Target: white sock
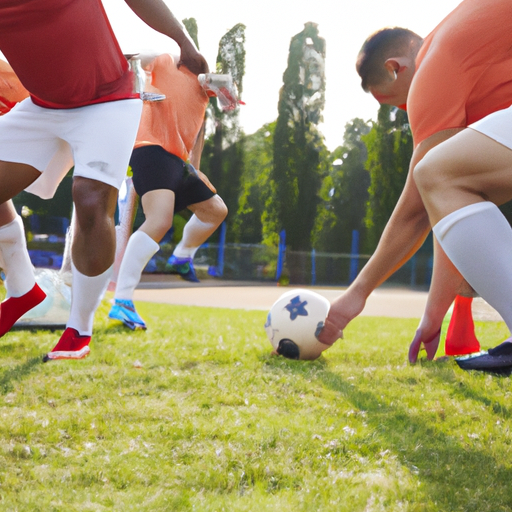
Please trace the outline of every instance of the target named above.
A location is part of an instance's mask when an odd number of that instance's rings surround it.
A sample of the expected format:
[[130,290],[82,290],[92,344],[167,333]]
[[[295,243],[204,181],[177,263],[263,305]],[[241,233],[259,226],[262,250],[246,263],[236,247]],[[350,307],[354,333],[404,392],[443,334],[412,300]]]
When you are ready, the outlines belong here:
[[115,293],[115,299],[126,300],[132,300],[134,291],[140,280],[142,272],[145,267],[151,258],[159,249],[159,244],[143,231],[139,230],[132,234],[129,240],[120,266]]
[[27,248],[24,227],[21,217],[18,215],[12,222],[0,228],[0,251],[3,262],[3,268],[6,277],[5,284],[8,297],[19,297],[25,294],[33,288],[35,284],[34,269],[29,256]]
[[198,219],[198,217],[194,214],[185,225],[182,238],[174,250],[173,255],[179,258],[189,258],[193,259],[199,247],[196,242],[194,243],[191,241],[204,240],[208,238],[212,231],[216,229],[216,224],[204,222]]
[[94,315],[107,288],[113,269],[113,265],[103,273],[97,276],[87,276],[79,272],[76,268],[71,262],[72,274],[72,291],[71,310],[67,326],[76,329],[80,335],[92,336]]
[[497,206],[490,202],[481,202],[464,207],[446,216],[434,226],[433,230],[436,237],[447,255],[477,293],[499,312],[512,333],[512,230],[509,224]]

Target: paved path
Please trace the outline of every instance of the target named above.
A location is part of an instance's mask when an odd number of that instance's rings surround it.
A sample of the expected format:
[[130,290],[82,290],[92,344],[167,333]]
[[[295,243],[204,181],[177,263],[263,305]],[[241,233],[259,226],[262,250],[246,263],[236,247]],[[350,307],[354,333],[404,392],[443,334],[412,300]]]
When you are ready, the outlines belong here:
[[[285,291],[300,287],[296,286],[283,287],[275,285],[261,285],[257,283],[245,283],[216,281],[211,284],[207,281],[196,285],[168,279],[163,282],[146,277],[134,294],[134,300],[140,301],[199,306],[254,310],[269,310],[272,305]],[[368,316],[380,316],[414,318],[420,318],[426,303],[427,292],[401,289],[381,288],[372,293],[362,314]],[[305,287],[314,290],[331,301],[344,290],[340,288]]]
[[[296,286],[283,287],[252,282],[248,283],[213,280],[206,280],[198,284],[188,283],[174,276],[157,276],[149,274],[145,274],[134,296],[135,301],[155,302],[179,305],[185,305],[268,311],[274,302],[286,291],[300,287]],[[421,318],[425,307],[428,292],[384,286],[371,293],[362,315],[407,318]],[[476,320],[501,320],[498,314],[486,303],[481,299],[475,299],[473,311]],[[317,287],[306,287],[314,290],[331,301],[343,292],[343,288]]]

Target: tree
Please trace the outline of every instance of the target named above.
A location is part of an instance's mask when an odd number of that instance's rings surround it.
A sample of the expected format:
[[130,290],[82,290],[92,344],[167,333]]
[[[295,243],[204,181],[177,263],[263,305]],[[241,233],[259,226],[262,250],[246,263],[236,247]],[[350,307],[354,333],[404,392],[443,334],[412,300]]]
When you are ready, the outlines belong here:
[[320,194],[323,201],[319,204],[314,235],[314,248],[326,252],[333,252],[346,253],[350,252],[353,230],[363,231],[366,206],[368,198],[368,188],[370,184],[370,176],[365,166],[367,157],[366,147],[362,139],[370,130],[370,126],[361,119],[354,119],[345,126],[344,143],[330,154],[330,172],[323,182]]
[[[240,243],[249,243],[260,244],[265,237],[263,230],[264,225],[268,227],[269,221],[266,206],[267,201],[272,195],[271,190],[270,175],[273,163],[273,138],[275,127],[275,122],[263,126],[255,133],[245,138],[244,171],[241,177],[241,188],[237,211],[234,217],[234,241]],[[270,243],[275,246],[278,238],[273,238]],[[271,233],[278,234],[274,228]]]
[[183,20],[183,23],[187,31],[188,32],[197,48],[199,49],[198,36],[198,29],[197,22],[195,18],[187,18]]
[[[206,141],[203,153],[202,169],[206,172],[230,211],[236,212],[238,207],[238,198],[240,191],[240,177],[243,171],[244,152],[243,135],[239,122],[239,109],[224,112],[218,106],[216,101],[213,97],[208,112],[210,122],[213,126],[213,132]],[[240,95],[243,89],[243,78],[245,71],[245,25],[237,24],[220,39],[216,68],[217,73],[230,74],[238,89]]]
[[283,76],[283,85],[280,91],[277,120],[274,139],[274,164],[271,176],[275,193],[272,201],[278,222],[278,229],[286,229],[288,246],[293,250],[310,250],[312,242],[312,234],[317,208],[320,198],[318,194],[326,168],[327,150],[317,126],[322,119],[322,113],[325,101],[325,75],[324,71],[325,51],[325,40],[319,36],[317,24],[309,22],[304,25],[304,30],[291,39],[287,68]]
[[396,204],[404,186],[408,172],[410,159],[412,155],[413,143],[406,112],[387,105],[382,105],[379,110],[378,120],[367,135],[363,137],[368,153],[367,168],[370,173],[371,181],[365,219],[366,230],[365,245],[365,250],[371,253],[375,249],[385,226]]

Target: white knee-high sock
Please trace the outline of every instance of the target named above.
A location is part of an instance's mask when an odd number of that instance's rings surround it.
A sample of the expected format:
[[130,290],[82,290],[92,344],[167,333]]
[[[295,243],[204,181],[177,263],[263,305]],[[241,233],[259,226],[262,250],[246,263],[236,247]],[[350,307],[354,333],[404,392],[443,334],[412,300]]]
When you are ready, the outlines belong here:
[[199,247],[209,236],[216,228],[216,224],[204,222],[198,219],[198,217],[194,214],[185,225],[182,238],[174,250],[173,255],[180,258],[193,258]]
[[92,336],[92,332],[94,315],[107,288],[113,269],[113,265],[103,273],[97,276],[87,276],[79,272],[71,262],[72,274],[72,291],[71,310],[67,326],[76,329],[80,335]]
[[159,249],[159,244],[143,231],[139,230],[132,234],[129,240],[120,266],[115,293],[115,299],[126,300],[132,300],[134,291],[140,280],[142,272],[145,267],[151,258]]
[[28,253],[23,223],[19,214],[12,222],[0,228],[0,249],[1,257],[6,278],[5,284],[8,297],[20,297],[32,289],[35,284],[34,270]]
[[491,305],[500,313],[512,333],[512,230],[509,224],[497,206],[489,202],[481,202],[464,207],[446,216],[434,226],[433,230],[436,237],[447,255],[472,287]]

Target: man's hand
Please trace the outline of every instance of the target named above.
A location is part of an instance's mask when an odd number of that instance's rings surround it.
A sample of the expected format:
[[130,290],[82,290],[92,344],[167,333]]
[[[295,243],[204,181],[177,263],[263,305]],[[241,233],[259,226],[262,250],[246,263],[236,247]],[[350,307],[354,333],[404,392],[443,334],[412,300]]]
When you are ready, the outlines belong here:
[[178,64],[178,68],[183,65],[194,74],[198,75],[202,73],[208,73],[209,69],[208,65],[205,59],[197,50],[193,44],[188,42],[184,42],[181,47],[181,55],[180,60]]
[[332,303],[323,328],[318,337],[320,342],[330,346],[338,339],[343,338],[343,330],[349,322],[361,313],[365,305],[366,299],[360,296],[355,292],[349,290],[340,296]]
[[169,9],[164,0],[125,0],[131,9],[149,26],[155,30],[173,39],[181,47],[181,60],[178,66],[182,64],[188,68],[193,74],[208,73],[208,67],[204,57],[200,54],[182,26]]

